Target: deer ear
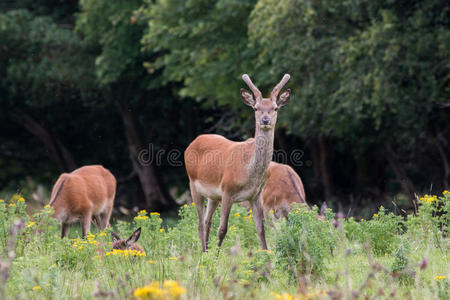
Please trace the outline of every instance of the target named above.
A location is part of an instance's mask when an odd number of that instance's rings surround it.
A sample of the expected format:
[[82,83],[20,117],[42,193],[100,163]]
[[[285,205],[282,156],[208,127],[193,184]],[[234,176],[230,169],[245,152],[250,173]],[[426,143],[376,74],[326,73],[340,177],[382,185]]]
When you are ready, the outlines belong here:
[[139,227],[127,240],[127,242],[126,240],[127,245],[131,246],[132,244],[136,243],[140,236],[141,232],[141,227]]
[[241,98],[244,103],[249,106],[254,107],[256,103],[256,102],[252,94],[246,90],[242,88],[241,88],[240,92],[241,94]]
[[120,237],[115,233],[111,231],[111,235],[113,239],[113,242],[116,242],[120,240]]
[[276,102],[277,106],[280,107],[286,105],[290,99],[291,90],[289,89],[288,89],[282,93],[281,94],[278,98]]

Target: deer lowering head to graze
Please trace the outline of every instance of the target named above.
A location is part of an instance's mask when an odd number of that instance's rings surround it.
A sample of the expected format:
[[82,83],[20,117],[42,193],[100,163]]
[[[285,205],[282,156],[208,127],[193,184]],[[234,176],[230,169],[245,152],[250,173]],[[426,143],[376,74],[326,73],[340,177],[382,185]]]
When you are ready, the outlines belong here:
[[[267,178],[268,169],[273,153],[274,132],[278,109],[289,101],[290,95],[290,90],[279,93],[290,77],[287,73],[283,78],[273,89],[269,98],[263,98],[261,93],[246,74],[242,78],[250,88],[253,94],[241,88],[241,97],[243,102],[255,110],[255,137],[242,142],[231,141],[219,135],[208,134],[198,136],[188,147],[185,152],[185,163],[190,182],[191,195],[196,206],[199,224],[198,228],[203,251],[207,251],[207,245],[213,213],[221,201],[221,212],[220,225],[218,233],[218,245],[220,247],[227,232],[228,220],[232,204],[236,202],[249,201],[253,209],[253,213],[257,230],[263,249],[267,249],[260,196]],[[204,198],[208,198],[206,216],[204,212]]]
[[262,204],[265,217],[272,209],[276,217],[287,217],[292,207],[292,203],[306,203],[305,194],[303,184],[299,176],[289,165],[271,162],[269,166],[268,174],[269,173],[267,181],[262,193]]
[[137,242],[140,236],[141,232],[141,228],[138,228],[135,232],[131,234],[129,238],[125,240],[120,238],[116,233],[112,232],[111,233],[113,240],[113,249],[122,250],[135,250],[144,253],[144,250]]
[[61,228],[61,238],[68,235],[69,224],[80,221],[82,226],[82,236],[84,237],[90,229],[92,219],[94,219],[102,231],[105,228],[109,225],[109,221],[113,207],[116,188],[116,180],[110,171],[99,165],[93,165],[79,168],[70,173],[63,173],[58,179],[53,188],[50,204],[55,210],[54,216],[62,223]]

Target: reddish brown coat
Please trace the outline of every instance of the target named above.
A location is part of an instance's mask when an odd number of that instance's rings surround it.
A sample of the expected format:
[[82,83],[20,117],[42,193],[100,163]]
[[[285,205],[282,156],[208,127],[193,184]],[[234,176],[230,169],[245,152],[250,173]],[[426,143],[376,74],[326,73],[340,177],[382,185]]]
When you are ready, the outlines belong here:
[[65,173],[61,174],[54,186],[52,193],[50,204],[55,210],[55,216],[62,224],[62,228],[61,237],[67,236],[68,230],[68,224],[80,221],[82,225],[83,237],[90,229],[90,224],[93,217],[96,220],[101,230],[108,226],[113,206],[116,189],[116,179],[109,171],[100,165],[92,165],[79,168],[70,173]]

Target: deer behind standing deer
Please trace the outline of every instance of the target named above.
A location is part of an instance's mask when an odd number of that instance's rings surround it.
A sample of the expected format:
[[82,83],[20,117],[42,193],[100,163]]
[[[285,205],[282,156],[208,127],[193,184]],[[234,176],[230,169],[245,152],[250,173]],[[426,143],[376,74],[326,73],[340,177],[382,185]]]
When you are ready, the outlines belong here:
[[61,239],[68,235],[69,224],[80,221],[82,226],[82,236],[85,237],[90,228],[92,219],[95,219],[100,229],[103,230],[108,226],[113,207],[116,188],[116,180],[109,170],[100,165],[92,165],[79,168],[70,173],[62,173],[54,185],[49,205],[53,207],[55,211],[54,217],[58,219],[61,223]]
[[[278,109],[287,103],[290,98],[290,90],[279,93],[290,77],[287,73],[283,78],[273,89],[269,98],[263,98],[261,93],[251,80],[249,76],[245,74],[242,79],[252,89],[253,94],[244,89],[240,91],[242,101],[255,110],[255,137],[242,142],[231,141],[220,135],[208,134],[198,136],[187,148],[184,155],[186,168],[189,179],[192,198],[196,206],[198,218],[198,229],[203,251],[207,251],[207,245],[213,214],[221,201],[221,210],[220,225],[218,233],[218,246],[221,246],[227,231],[229,216],[232,204],[236,202],[249,201],[252,207],[255,223],[260,240],[263,249],[267,249],[264,226],[263,214],[260,197],[263,188],[267,179],[268,169],[273,153],[274,133]],[[203,197],[208,199],[205,217]]]

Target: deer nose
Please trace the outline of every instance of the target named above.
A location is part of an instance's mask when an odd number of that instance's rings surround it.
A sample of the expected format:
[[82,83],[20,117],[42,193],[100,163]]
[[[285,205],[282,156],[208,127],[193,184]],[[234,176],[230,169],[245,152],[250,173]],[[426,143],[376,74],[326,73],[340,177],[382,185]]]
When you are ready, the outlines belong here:
[[269,125],[270,123],[270,118],[267,116],[263,116],[261,120],[262,124],[265,125]]

